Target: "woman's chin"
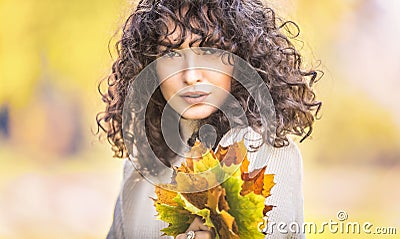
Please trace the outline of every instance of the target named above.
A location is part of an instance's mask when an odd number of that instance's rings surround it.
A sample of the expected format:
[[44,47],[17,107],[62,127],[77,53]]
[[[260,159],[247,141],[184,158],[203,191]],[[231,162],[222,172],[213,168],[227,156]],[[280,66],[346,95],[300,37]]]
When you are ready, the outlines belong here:
[[186,119],[193,120],[197,120],[204,119],[208,117],[213,113],[217,111],[217,110],[218,109],[213,106],[202,104],[198,104],[200,105],[196,105],[192,106],[183,113],[182,112],[181,117]]

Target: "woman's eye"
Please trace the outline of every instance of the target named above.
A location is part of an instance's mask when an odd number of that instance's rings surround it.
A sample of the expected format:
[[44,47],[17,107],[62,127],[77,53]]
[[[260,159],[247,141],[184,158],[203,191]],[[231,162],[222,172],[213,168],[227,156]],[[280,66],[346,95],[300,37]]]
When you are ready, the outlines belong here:
[[173,51],[170,51],[164,55],[169,58],[176,57],[180,57],[181,55],[177,52]]
[[205,51],[204,49],[203,55],[212,55],[216,53],[218,51],[215,49],[206,49]]

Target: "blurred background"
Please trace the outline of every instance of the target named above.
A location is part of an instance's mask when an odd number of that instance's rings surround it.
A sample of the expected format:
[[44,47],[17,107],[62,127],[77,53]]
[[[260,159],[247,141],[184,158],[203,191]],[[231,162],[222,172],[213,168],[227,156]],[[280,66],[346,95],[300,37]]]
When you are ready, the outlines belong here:
[[[124,21],[132,7],[130,2],[105,0],[99,1],[1,0],[0,5],[0,215],[0,239],[34,238],[105,238],[112,221],[114,204],[119,191],[122,177],[122,160],[113,158],[111,149],[106,140],[98,140],[95,115],[104,108],[97,87],[98,82],[108,74],[113,60],[108,51],[108,43]],[[296,46],[300,49],[307,67],[318,67],[326,74],[315,86],[318,98],[323,101],[321,119],[315,123],[312,137],[298,144],[302,152],[304,167],[304,195],[305,221],[318,223],[337,219],[336,215],[341,209],[349,215],[347,221],[370,222],[375,226],[397,227],[397,236],[341,234],[328,233],[308,236],[308,238],[398,238],[400,231],[400,188],[397,184],[400,180],[400,81],[400,13],[400,3],[396,0],[345,0],[327,1],[305,0],[270,0],[269,2],[283,18],[297,22],[301,30]]]

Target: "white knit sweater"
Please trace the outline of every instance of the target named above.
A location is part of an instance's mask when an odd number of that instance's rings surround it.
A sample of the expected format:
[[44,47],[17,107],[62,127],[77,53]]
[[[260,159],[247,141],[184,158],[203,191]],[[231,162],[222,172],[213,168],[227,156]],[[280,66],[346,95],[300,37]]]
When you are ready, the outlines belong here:
[[[296,228],[295,224],[302,228],[303,220],[302,165],[302,158],[299,150],[295,142],[289,137],[289,145],[281,148],[276,148],[266,143],[262,145],[258,151],[254,152],[249,152],[247,156],[250,162],[249,171],[263,167],[267,164],[265,174],[275,174],[274,181],[276,183],[271,190],[271,195],[266,199],[265,204],[275,206],[271,211],[267,212],[269,223],[269,227],[267,231],[266,239],[285,239],[289,238],[302,239],[306,238],[304,234],[291,232]],[[152,201],[149,197],[155,198],[154,185],[142,178],[134,168],[129,160],[125,158],[122,187],[116,203],[113,222],[107,237],[108,239],[167,238],[174,238],[165,236],[161,237],[161,229],[168,225],[164,222],[156,219],[156,212]],[[246,146],[253,144],[258,145],[256,140],[261,136],[249,127],[244,129],[233,128],[224,135],[219,144],[225,147],[243,139]]]

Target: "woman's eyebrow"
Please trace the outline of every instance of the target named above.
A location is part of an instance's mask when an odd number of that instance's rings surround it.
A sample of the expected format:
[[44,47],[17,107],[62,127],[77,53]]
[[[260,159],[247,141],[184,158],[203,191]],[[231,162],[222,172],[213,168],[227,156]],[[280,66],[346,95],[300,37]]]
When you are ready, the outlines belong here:
[[[158,48],[160,51],[164,51],[170,48],[172,48],[170,45],[170,43],[166,43],[166,45],[160,44],[159,43]],[[180,45],[178,48],[173,47],[175,48],[172,49],[178,49],[178,50],[182,49]]]
[[[168,42],[164,42],[163,40],[159,46],[159,50],[168,50],[166,49],[170,48],[171,44],[173,45],[173,43]],[[173,47],[173,49],[182,50],[184,49],[182,45],[177,46],[179,47]]]

